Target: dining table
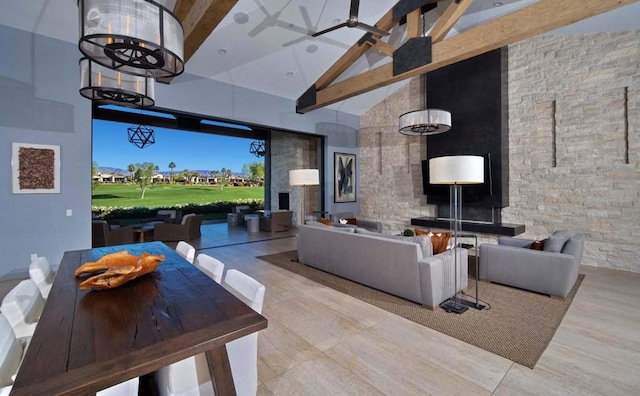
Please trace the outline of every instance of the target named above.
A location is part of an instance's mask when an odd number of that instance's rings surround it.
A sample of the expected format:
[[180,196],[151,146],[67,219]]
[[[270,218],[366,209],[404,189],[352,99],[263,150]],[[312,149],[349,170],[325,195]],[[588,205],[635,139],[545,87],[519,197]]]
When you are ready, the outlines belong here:
[[[144,376],[170,364],[201,353],[206,354],[213,386],[217,395],[234,395],[235,391],[225,343],[266,328],[267,320],[187,261],[162,242],[149,242],[65,252],[46,303],[14,383],[11,395],[82,395],[91,394],[132,378]],[[96,290],[81,290],[78,285],[84,278],[75,277],[75,270],[84,263],[95,261],[107,254],[123,251],[139,256],[144,252],[165,257],[156,270],[112,289]]]

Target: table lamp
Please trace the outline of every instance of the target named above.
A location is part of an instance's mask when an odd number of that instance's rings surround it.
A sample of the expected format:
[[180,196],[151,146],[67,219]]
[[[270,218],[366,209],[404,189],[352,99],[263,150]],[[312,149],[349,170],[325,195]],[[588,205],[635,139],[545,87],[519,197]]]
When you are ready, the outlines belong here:
[[484,158],[481,156],[459,155],[460,156],[446,156],[433,158],[429,160],[429,180],[430,184],[450,185],[450,211],[452,211],[450,230],[454,238],[454,246],[452,250],[454,257],[455,274],[454,277],[454,293],[453,298],[446,301],[441,304],[442,308],[449,312],[462,313],[466,311],[468,307],[460,303],[457,296],[458,294],[457,284],[458,278],[458,255],[456,251],[458,244],[457,238],[461,231],[462,211],[462,204],[461,189],[463,184],[480,184],[484,183]]

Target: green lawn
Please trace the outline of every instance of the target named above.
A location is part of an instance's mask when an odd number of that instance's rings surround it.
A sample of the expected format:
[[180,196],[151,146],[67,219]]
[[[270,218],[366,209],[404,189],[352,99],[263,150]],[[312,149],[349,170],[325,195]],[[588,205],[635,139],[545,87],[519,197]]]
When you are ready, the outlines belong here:
[[162,184],[147,188],[144,199],[140,199],[140,189],[137,185],[121,184],[103,184],[97,186],[92,193],[92,206],[121,207],[170,207],[177,204],[202,203],[210,203],[218,201],[232,201],[242,199],[264,199],[264,187],[224,187],[209,185],[172,185]]

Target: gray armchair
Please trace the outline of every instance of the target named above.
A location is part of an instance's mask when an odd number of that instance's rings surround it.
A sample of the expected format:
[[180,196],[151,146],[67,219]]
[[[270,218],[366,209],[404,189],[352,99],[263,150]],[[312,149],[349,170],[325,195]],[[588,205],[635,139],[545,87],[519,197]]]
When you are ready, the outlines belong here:
[[499,237],[498,245],[492,244],[480,244],[480,279],[516,287],[560,298],[566,297],[576,282],[584,248],[584,235],[567,231],[557,231],[545,241],[543,250],[530,249],[535,240],[505,237]]
[[270,232],[289,231],[292,227],[292,211],[275,211],[270,213],[270,217],[264,216],[260,216],[260,230]]
[[134,233],[132,227],[127,227],[117,228],[112,230],[106,220],[92,220],[92,247],[101,247],[135,243],[134,242]]
[[[369,231],[381,233],[382,231],[382,223],[378,221],[365,220],[361,219],[356,219],[355,223],[356,227],[365,229]],[[339,221],[341,219],[355,219],[355,216],[353,212],[342,212],[340,213],[335,213],[331,215],[331,220],[334,225],[340,224]]]

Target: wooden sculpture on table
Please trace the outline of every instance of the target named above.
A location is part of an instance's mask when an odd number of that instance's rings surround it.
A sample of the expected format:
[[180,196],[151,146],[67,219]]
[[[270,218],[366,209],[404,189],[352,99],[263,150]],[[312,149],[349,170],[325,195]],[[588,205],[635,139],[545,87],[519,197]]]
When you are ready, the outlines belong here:
[[101,271],[105,271],[100,274],[92,276],[82,282],[79,287],[84,290],[97,289],[108,289],[117,287],[129,281],[154,271],[160,263],[165,259],[165,255],[153,255],[143,252],[139,257],[128,253],[128,251],[122,251],[106,255],[94,262],[89,262],[82,265],[74,272],[76,277],[95,273]]

